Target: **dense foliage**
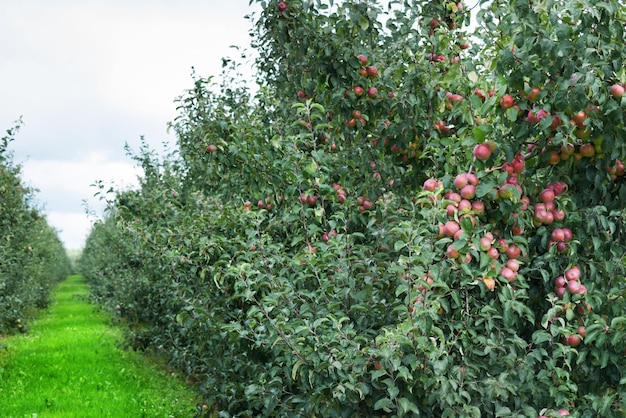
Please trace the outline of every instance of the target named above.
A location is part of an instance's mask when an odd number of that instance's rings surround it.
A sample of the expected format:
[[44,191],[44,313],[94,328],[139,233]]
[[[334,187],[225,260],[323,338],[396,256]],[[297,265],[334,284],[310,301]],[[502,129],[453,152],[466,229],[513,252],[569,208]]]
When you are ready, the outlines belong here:
[[98,302],[117,313],[128,326],[128,344],[167,353],[170,363],[188,374],[220,416],[309,416],[332,417],[399,416],[455,417],[462,416],[623,416],[625,407],[626,300],[624,216],[626,139],[624,85],[626,80],[625,7],[623,2],[494,1],[477,4],[477,31],[469,34],[470,12],[463,3],[446,1],[344,2],[295,0],[286,2],[260,1],[264,12],[256,19],[259,87],[254,96],[242,80],[227,77],[216,94],[209,79],[194,77],[194,86],[179,101],[179,116],[171,125],[179,137],[178,150],[160,159],[144,146],[135,157],[144,170],[140,190],[119,191],[89,237],[80,265]]
[[0,334],[17,330],[26,331],[28,317],[37,309],[48,306],[51,288],[55,283],[64,278],[71,272],[70,262],[56,232],[47,223],[44,216],[33,205],[33,192],[22,184],[20,169],[13,161],[7,145],[13,140],[20,124],[7,131],[7,135],[0,140],[0,236],[2,241],[0,245]]

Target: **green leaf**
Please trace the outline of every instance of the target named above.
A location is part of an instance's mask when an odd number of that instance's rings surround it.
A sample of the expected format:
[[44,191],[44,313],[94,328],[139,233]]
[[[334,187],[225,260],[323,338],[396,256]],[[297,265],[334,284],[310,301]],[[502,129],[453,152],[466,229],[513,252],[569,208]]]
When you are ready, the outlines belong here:
[[480,127],[476,127],[472,129],[473,135],[476,140],[476,142],[481,143],[485,141],[486,136],[482,129]]
[[360,27],[363,31],[367,31],[367,30],[369,27],[369,21],[365,17],[361,17],[359,20],[359,23]]
[[394,405],[393,404],[392,400],[388,398],[380,398],[374,405],[374,410],[378,410],[382,409],[386,412],[388,413],[392,411],[393,410],[389,408]]

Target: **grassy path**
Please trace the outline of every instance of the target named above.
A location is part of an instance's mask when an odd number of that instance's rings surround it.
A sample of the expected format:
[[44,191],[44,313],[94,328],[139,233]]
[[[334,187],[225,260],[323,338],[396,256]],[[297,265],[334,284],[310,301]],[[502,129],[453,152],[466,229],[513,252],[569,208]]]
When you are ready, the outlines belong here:
[[177,379],[170,376],[160,367],[151,362],[140,354],[119,349],[120,331],[109,325],[110,317],[103,313],[95,312],[94,307],[86,301],[87,288],[81,276],[71,276],[56,287],[54,301],[49,310],[33,323],[28,333],[0,341],[0,417],[5,418],[28,418],[61,417],[65,418],[114,417],[160,417],[193,417],[195,413],[192,391]]

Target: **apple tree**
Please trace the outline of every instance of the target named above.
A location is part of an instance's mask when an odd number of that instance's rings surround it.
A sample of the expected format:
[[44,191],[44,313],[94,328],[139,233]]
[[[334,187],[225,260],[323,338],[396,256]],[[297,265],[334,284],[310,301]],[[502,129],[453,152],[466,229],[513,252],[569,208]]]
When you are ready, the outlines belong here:
[[178,150],[160,159],[143,147],[135,157],[144,169],[140,190],[117,192],[103,221],[94,228],[80,263],[97,299],[128,324],[130,346],[164,353],[172,366],[184,371],[220,416],[617,416],[624,416],[625,289],[623,217],[626,55],[623,33],[626,14],[623,2],[489,1],[474,6],[452,1],[376,2],[293,1],[258,1],[264,11],[255,19],[258,77],[256,90],[227,72],[222,84],[194,75],[194,86],[178,100],[179,116],[170,124],[178,138]]

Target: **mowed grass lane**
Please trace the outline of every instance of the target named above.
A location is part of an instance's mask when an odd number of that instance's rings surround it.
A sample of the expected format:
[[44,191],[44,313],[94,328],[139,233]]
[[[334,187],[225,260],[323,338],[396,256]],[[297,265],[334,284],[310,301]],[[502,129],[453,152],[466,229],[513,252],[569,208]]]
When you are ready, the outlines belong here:
[[102,312],[98,312],[86,301],[87,287],[81,276],[71,276],[55,288],[53,304],[34,321],[27,334],[18,335],[0,340],[0,418],[89,417],[160,417],[193,417],[196,413],[193,391],[177,378],[168,374],[162,367],[138,353],[119,349],[120,330],[109,325],[110,317]]

